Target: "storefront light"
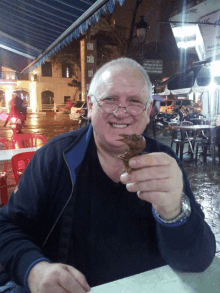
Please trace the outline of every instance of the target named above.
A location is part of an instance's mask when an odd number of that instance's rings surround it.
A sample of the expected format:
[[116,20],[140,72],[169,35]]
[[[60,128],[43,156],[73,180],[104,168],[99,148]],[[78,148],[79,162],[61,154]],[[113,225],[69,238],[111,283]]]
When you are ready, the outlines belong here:
[[177,38],[181,38],[188,37],[196,35],[196,25],[187,25],[189,26],[175,27],[172,28],[174,36]]
[[210,68],[212,76],[220,76],[220,70],[219,72],[220,64],[220,60],[216,60],[218,61],[214,61],[210,64]]
[[186,49],[189,48],[197,46],[196,45],[196,41],[187,41],[185,42],[181,41],[177,43],[178,48],[182,48]]
[[36,113],[36,82],[31,82],[30,85],[30,107],[32,111],[32,113]]
[[208,91],[210,92],[214,92],[216,90],[217,86],[217,85],[213,80],[208,86]]

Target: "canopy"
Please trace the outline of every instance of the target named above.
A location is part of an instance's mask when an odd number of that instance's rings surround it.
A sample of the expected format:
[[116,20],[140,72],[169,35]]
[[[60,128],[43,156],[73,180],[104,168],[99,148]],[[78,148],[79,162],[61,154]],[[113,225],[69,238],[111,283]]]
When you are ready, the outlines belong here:
[[108,12],[113,13],[116,1],[122,6],[125,0],[27,0],[1,0],[0,19],[1,17],[0,38],[0,66],[8,67],[21,72],[27,65],[29,71],[45,62],[51,55],[58,51],[71,42],[74,38],[78,38],[80,34],[84,34],[89,26],[95,25],[95,22],[100,21],[101,15],[106,15]]
[[217,70],[212,70],[214,62],[213,63],[205,64],[196,66],[172,77],[159,85],[155,87],[155,93],[162,95],[167,95],[174,94],[172,95],[184,94],[188,94],[192,92],[197,92],[202,93],[214,88],[220,90],[220,72],[217,67]]
[[153,99],[156,100],[163,102],[164,100],[161,96],[157,95],[153,95]]

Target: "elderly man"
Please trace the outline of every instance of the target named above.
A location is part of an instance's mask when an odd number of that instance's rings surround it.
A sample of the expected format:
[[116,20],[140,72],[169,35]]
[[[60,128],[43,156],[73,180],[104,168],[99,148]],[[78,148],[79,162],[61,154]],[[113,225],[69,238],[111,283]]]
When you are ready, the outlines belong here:
[[125,152],[127,147],[120,139],[122,134],[141,134],[149,121],[149,115],[151,108],[151,86],[148,76],[139,64],[129,58],[122,58],[106,64],[97,72],[90,86],[88,97],[88,116],[91,120],[92,124],[78,130],[56,137],[37,151],[21,178],[18,186],[12,194],[8,204],[0,211],[0,260],[5,272],[23,291],[40,292],[87,292],[92,287],[168,264],[174,269],[186,272],[203,272],[211,263],[215,254],[215,239],[210,227],[204,222],[204,215],[192,192],[185,172],[172,150],[159,142],[146,136],[147,145],[143,154],[136,156],[129,161],[132,172],[124,173],[124,165],[119,156]]

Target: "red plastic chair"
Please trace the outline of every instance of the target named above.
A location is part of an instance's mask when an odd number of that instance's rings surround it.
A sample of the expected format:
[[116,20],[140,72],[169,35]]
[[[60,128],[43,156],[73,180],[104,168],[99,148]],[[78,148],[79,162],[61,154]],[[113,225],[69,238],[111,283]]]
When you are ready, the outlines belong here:
[[[6,205],[8,201],[8,192],[7,187],[8,189],[7,182],[8,164],[7,160],[6,162],[5,160],[3,170],[4,171],[0,172],[0,204]],[[1,138],[0,141],[1,149],[9,149],[10,145],[10,141],[5,138]]]
[[14,155],[11,160],[12,167],[16,184],[18,184],[21,177],[29,162],[32,158],[35,152],[33,151],[34,152],[29,152],[21,153]]
[[24,133],[20,134],[15,134],[12,139],[13,139],[13,143],[15,148],[21,148],[36,147],[41,146],[47,143],[47,139],[43,135],[37,134],[27,133]]

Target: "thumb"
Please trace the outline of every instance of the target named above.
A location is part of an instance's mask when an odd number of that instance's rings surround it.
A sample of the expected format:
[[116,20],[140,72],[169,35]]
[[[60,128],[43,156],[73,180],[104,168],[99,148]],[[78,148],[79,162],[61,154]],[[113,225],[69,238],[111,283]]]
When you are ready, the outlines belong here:
[[72,267],[68,265],[66,265],[65,268],[76,280],[82,287],[85,291],[90,291],[91,289],[87,282],[86,277],[79,271],[73,267]]

